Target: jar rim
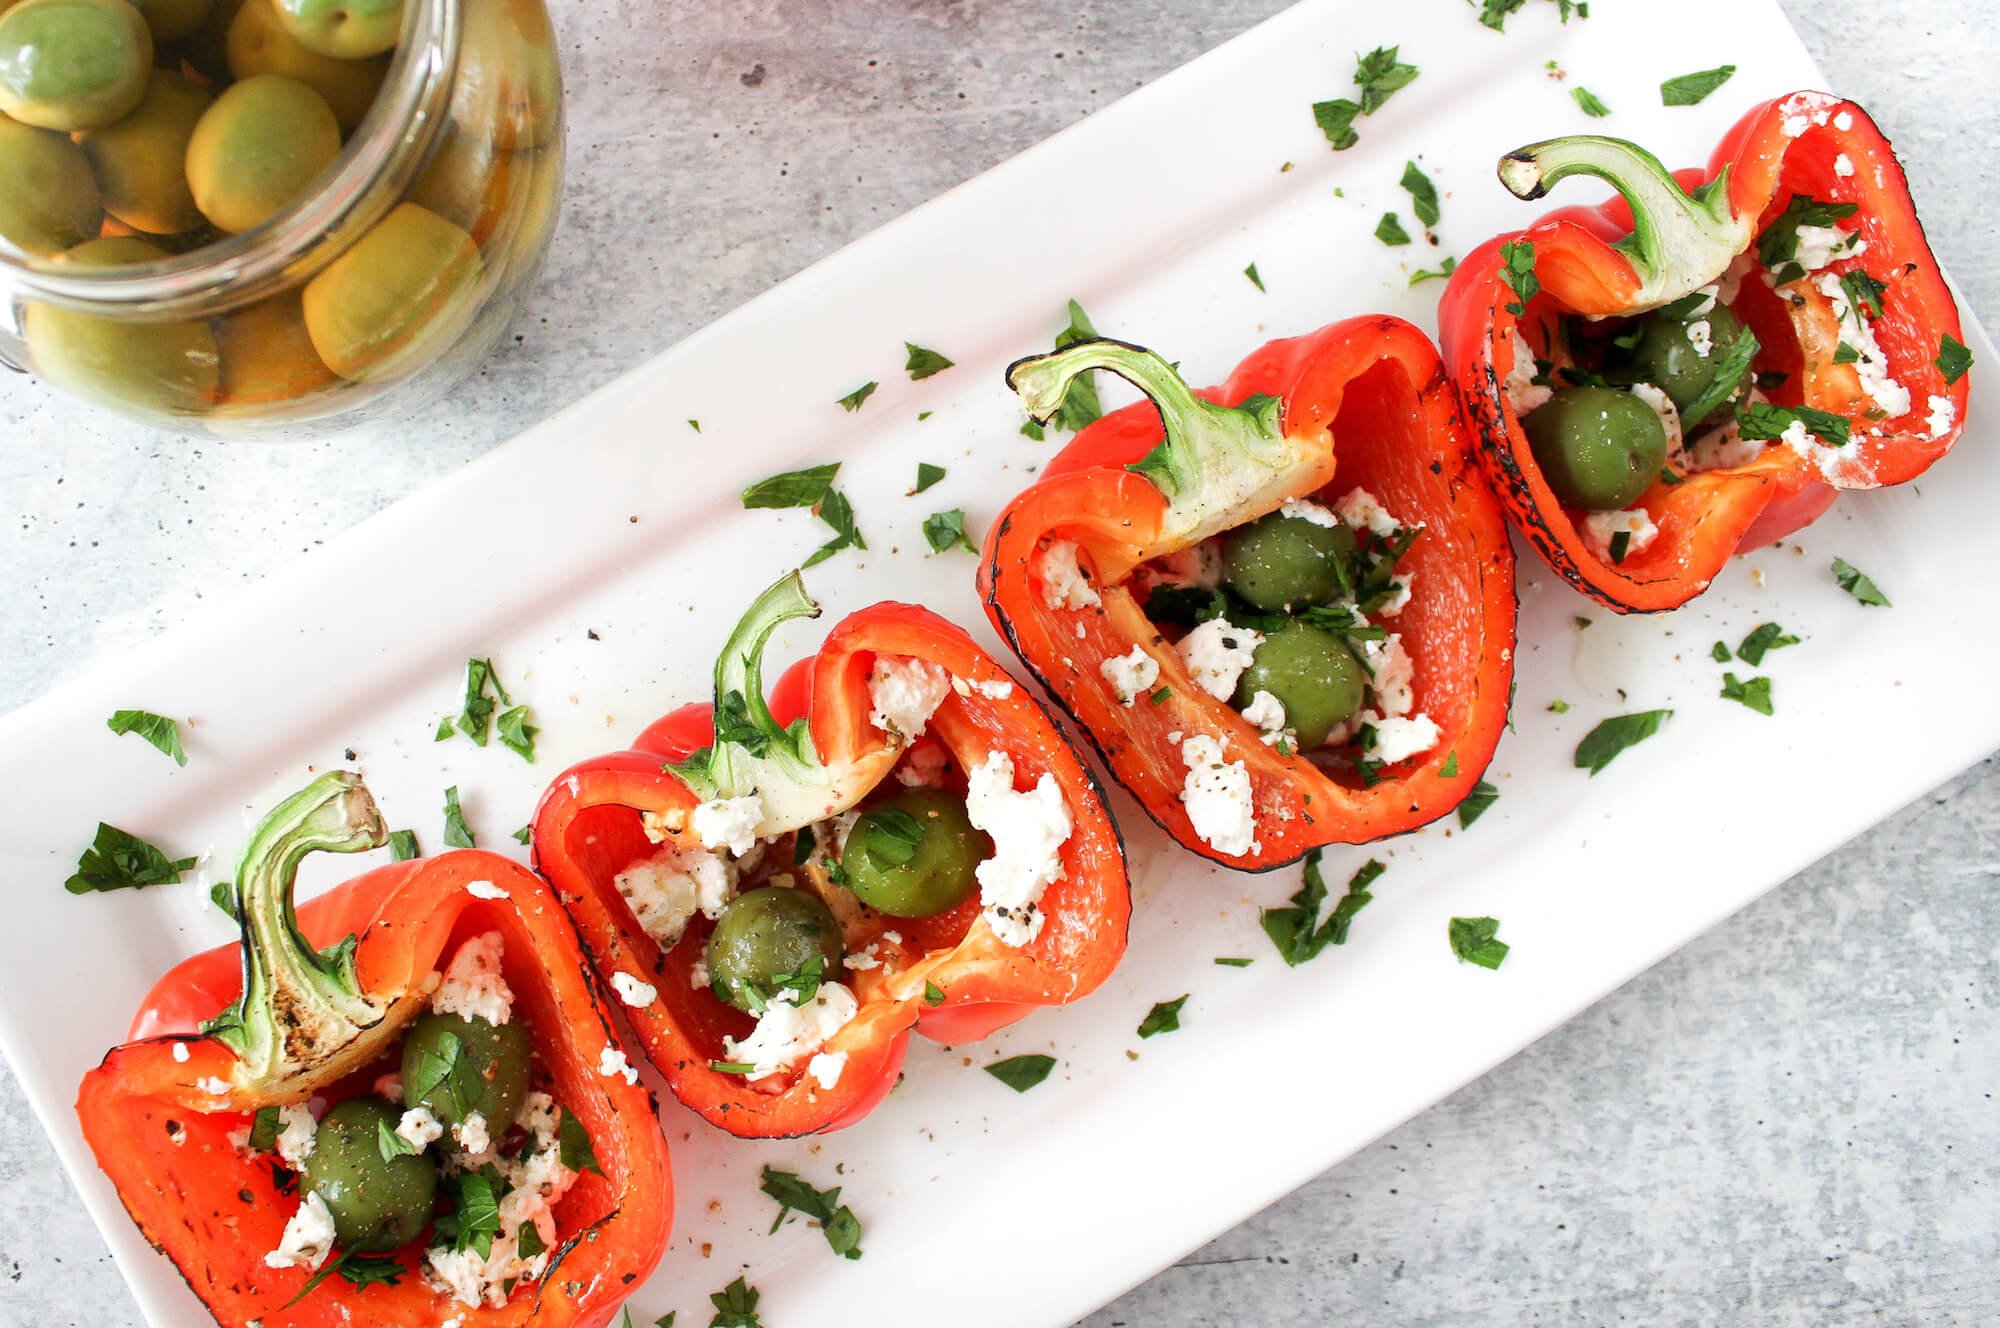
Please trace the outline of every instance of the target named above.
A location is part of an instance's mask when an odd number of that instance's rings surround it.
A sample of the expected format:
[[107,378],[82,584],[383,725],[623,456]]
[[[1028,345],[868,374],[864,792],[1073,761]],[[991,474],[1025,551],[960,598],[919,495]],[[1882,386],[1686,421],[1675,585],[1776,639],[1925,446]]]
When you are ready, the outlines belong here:
[[104,268],[82,268],[0,246],[0,287],[10,295],[90,311],[115,306],[121,316],[182,315],[226,297],[231,304],[267,296],[317,271],[389,212],[442,129],[458,62],[464,0],[406,0],[403,28],[379,93],[338,157],[312,186],[259,225],[190,251],[147,262]]

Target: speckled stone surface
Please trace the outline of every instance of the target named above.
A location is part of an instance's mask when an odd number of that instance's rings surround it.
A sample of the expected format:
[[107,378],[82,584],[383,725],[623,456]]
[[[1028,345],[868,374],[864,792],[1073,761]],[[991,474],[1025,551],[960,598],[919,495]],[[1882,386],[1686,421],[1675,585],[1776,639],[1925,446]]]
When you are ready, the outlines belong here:
[[[1307,1323],[1994,1324],[2000,1315],[2000,771],[1991,761],[1852,843],[1514,1060],[1087,1320],[1088,1328]],[[887,0],[875,4],[557,2],[573,115],[564,225],[541,286],[504,349],[477,376],[417,419],[337,441],[243,448],[158,435],[85,411],[24,378],[0,383],[0,707],[19,705],[108,652],[136,649],[191,603],[257,577],[469,459],[865,231],[1020,150],[1282,8],[1281,0]],[[2000,260],[1994,244],[2000,129],[1989,86],[2000,52],[1987,6],[1968,0],[1781,0],[1838,89],[1868,104],[1905,156],[1935,247],[1977,312],[2000,317]],[[0,1074],[0,1326],[136,1324],[136,1310],[10,1078]],[[1311,1103],[1285,1104],[1281,1087],[1253,1094],[1266,1127],[1311,1130]],[[1454,0],[1423,0],[1411,22],[1474,22]],[[1617,70],[1579,70],[1607,98],[1618,91]]]

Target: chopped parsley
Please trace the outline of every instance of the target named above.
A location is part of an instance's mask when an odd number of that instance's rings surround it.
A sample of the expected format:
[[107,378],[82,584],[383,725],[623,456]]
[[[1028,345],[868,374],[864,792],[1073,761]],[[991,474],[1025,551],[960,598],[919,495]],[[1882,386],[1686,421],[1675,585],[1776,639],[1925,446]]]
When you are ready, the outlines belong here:
[[1043,425],[1032,419],[1026,419],[1021,425],[1019,431],[1022,435],[1038,442],[1045,441],[1046,431]]
[[860,847],[868,857],[879,863],[891,866],[905,865],[913,859],[925,839],[925,827],[913,814],[899,809],[889,808],[868,812],[857,827],[862,831]]
[[114,712],[107,722],[107,727],[116,735],[136,733],[158,750],[171,758],[180,766],[188,764],[175,720],[143,710],[122,709]]
[[1163,685],[1149,695],[1149,702],[1154,705],[1161,705],[1172,696],[1172,687]]
[[1711,648],[1711,658],[1720,663],[1727,663],[1732,657],[1732,653],[1725,642],[1717,640]]
[[1880,318],[1883,314],[1881,298],[1887,289],[1887,285],[1864,270],[1857,268],[1839,277],[1839,284],[1847,296],[1850,306],[1858,312],[1865,310],[1869,317]]
[[[1506,19],[1523,8],[1527,0],[1468,0],[1468,3],[1479,3],[1481,7],[1479,18],[1481,24],[1504,34]],[[1581,19],[1589,18],[1589,0],[1555,0],[1560,14],[1561,22],[1566,25],[1572,14]]]
[[1408,283],[1411,287],[1431,279],[1444,279],[1451,276],[1457,265],[1455,257],[1447,256],[1439,268],[1428,270],[1419,270],[1411,274]]
[[587,1129],[567,1106],[561,1108],[558,1130],[558,1154],[560,1164],[568,1170],[579,1173],[587,1171],[603,1176],[601,1166],[595,1156],[592,1141]]
[[[482,748],[488,744],[493,714],[498,707],[511,705],[511,698],[499,681],[490,658],[471,658],[466,662],[464,693],[461,712],[456,720],[456,729]],[[441,725],[439,737],[446,736]]]
[[711,1060],[709,1064],[711,1070],[717,1073],[735,1075],[747,1075],[756,1071],[757,1067],[754,1062],[737,1062],[718,1060]]
[[878,381],[870,380],[851,392],[837,399],[837,404],[845,411],[851,413],[858,410],[866,400],[876,392],[879,386]]
[[1351,99],[1339,98],[1314,103],[1312,109],[1315,121],[1334,150],[1338,151],[1353,147],[1358,141],[1358,134],[1351,126],[1361,107]]
[[934,1008],[941,1005],[945,999],[945,992],[934,982],[926,981],[923,999],[926,1006]]
[[921,493],[933,486],[944,478],[947,472],[943,467],[928,463],[918,463],[915,487],[909,491],[909,497]]
[[1885,607],[1891,606],[1891,601],[1870,578],[1844,559],[1836,557],[1832,563],[1832,571],[1837,583],[1863,605]]
[[821,1191],[798,1175],[765,1165],[763,1169],[760,1189],[779,1204],[780,1210],[770,1229],[770,1234],[777,1232],[791,1212],[797,1211],[820,1222],[827,1242],[836,1254],[852,1260],[861,1258],[861,1225],[849,1207],[839,1203],[840,1186]]
[[530,844],[533,832],[532,823],[525,823],[510,835],[519,844],[525,846]]
[[1164,1032],[1177,1031],[1180,1027],[1180,1013],[1189,995],[1184,994],[1176,999],[1155,1003],[1137,1028],[1137,1034],[1142,1040]]
[[1316,957],[1329,946],[1345,944],[1353,917],[1374,898],[1368,888],[1387,870],[1378,860],[1370,859],[1351,877],[1346,891],[1323,923],[1318,916],[1329,894],[1321,870],[1322,851],[1316,848],[1306,855],[1302,888],[1291,897],[1289,907],[1263,910],[1259,922],[1288,966],[1296,966]]
[[1858,363],[1860,358],[1859,350],[1855,346],[1843,341],[1838,343],[1833,359],[1834,365],[1840,365]]
[[1570,704],[1565,700],[1558,698],[1550,702],[1547,708],[1551,713],[1564,714],[1570,710]]
[[722,1291],[711,1294],[710,1300],[717,1312],[710,1321],[709,1328],[764,1328],[755,1310],[761,1293],[747,1285],[743,1277],[739,1276]]
[[1593,728],[1577,746],[1573,761],[1574,767],[1587,769],[1592,777],[1603,770],[1623,751],[1657,734],[1663,723],[1675,713],[1670,709],[1657,709],[1607,718]]
[[975,554],[979,551],[964,529],[965,515],[962,509],[955,508],[932,514],[924,519],[923,531],[933,553],[940,553],[957,548]]
[[1668,107],[1697,105],[1728,81],[1736,71],[1735,65],[1723,65],[1716,68],[1673,77],[1662,82],[1660,88],[1663,105]]
[[1467,962],[1489,969],[1498,969],[1511,947],[1497,939],[1498,920],[1490,917],[1469,918],[1453,917],[1449,923],[1448,934],[1452,952],[1462,962]]
[[1243,274],[1262,292],[1266,289],[1257,269],[1256,263],[1252,261],[1244,270]]
[[434,732],[434,742],[441,742],[449,740],[456,732],[453,719],[450,715],[441,718]]
[[540,730],[529,722],[530,708],[523,705],[513,707],[499,714],[496,721],[496,732],[501,744],[531,763],[535,760],[535,736]]
[[539,1231],[533,1222],[522,1222],[517,1229],[517,1256],[524,1260],[530,1259],[546,1250],[546,1244],[540,1236]]
[[398,1285],[403,1274],[407,1271],[402,1263],[393,1256],[383,1255],[375,1256],[363,1255],[350,1250],[339,1254],[318,1270],[280,1310],[288,1309],[297,1304],[328,1278],[336,1274],[357,1289],[376,1284]]
[[1417,67],[1399,62],[1399,46],[1379,47],[1358,59],[1355,81],[1361,88],[1360,113],[1371,116],[1396,92],[1405,87],[1418,76]]
[[1760,666],[1766,653],[1772,650],[1799,644],[1801,638],[1786,633],[1780,625],[1775,623],[1763,623],[1747,634],[1735,652],[1737,658],[1754,667]]
[[857,526],[851,505],[840,491],[829,487],[814,508],[814,514],[835,532],[834,538],[824,544],[804,561],[801,568],[810,568],[841,550],[850,547],[864,550],[868,547]]
[[1776,274],[1780,284],[1804,275],[1804,269],[1797,264],[1798,230],[1800,226],[1825,228],[1858,212],[1858,204],[1826,202],[1801,193],[1792,195],[1783,211],[1764,228],[1757,238],[1759,262]]
[[1801,423],[1806,431],[1826,445],[1835,447],[1846,446],[1851,440],[1851,423],[1845,416],[1805,406],[1786,407],[1764,402],[1747,402],[1736,411],[1740,434],[1746,440],[1769,441],[1781,439],[1794,423]]
[[1733,672],[1726,672],[1719,695],[1723,699],[1735,701],[1752,710],[1768,716],[1773,715],[1772,681],[1769,677],[1755,676],[1746,681],[1742,680]]
[[183,873],[193,868],[199,859],[195,857],[172,859],[153,844],[101,821],[91,846],[81,853],[75,872],[65,881],[66,891],[78,894],[178,883]]
[[1374,232],[1375,238],[1389,246],[1401,246],[1411,244],[1411,238],[1402,226],[1396,213],[1392,211],[1384,213]]
[[751,485],[742,491],[741,499],[744,509],[780,509],[816,506],[827,493],[841,466],[838,461],[775,475]]
[[445,790],[444,823],[444,840],[448,845],[458,848],[475,848],[475,838],[465,823],[459,799],[458,787],[454,785]]
[[985,1071],[1018,1093],[1024,1093],[1042,1083],[1048,1076],[1055,1064],[1054,1058],[1041,1054],[1027,1054],[1006,1059],[984,1066]]
[[1408,161],[1400,182],[1401,186],[1411,195],[1413,212],[1420,224],[1428,228],[1436,225],[1441,217],[1438,195],[1434,184],[1414,161]]
[[1214,965],[1237,968],[1245,968],[1251,966],[1255,960],[1248,957],[1218,957],[1213,960]]
[[1610,116],[1611,110],[1601,99],[1584,87],[1577,85],[1571,89],[1572,98],[1586,115],[1595,118]]
[[1535,249],[1532,241],[1523,239],[1505,243],[1501,249],[1503,265],[1502,278],[1518,298],[1506,306],[1508,312],[1518,317],[1525,314],[1527,305],[1540,291],[1541,287],[1535,272]]
[[483,1259],[490,1256],[493,1239],[500,1232],[499,1187],[493,1176],[483,1171],[470,1171],[442,1179],[441,1184],[453,1193],[455,1204],[454,1211],[434,1221],[438,1235],[447,1237],[456,1251],[473,1250]]
[[1613,565],[1622,564],[1628,553],[1632,535],[1629,530],[1620,530],[1613,533],[1608,550]]
[[420,857],[421,853],[415,832],[407,829],[390,831],[389,839],[392,861],[400,862]]
[[400,1156],[414,1156],[422,1151],[421,1147],[398,1133],[387,1117],[382,1117],[378,1119],[377,1138],[378,1150],[383,1162],[389,1162]]
[[1468,828],[1476,821],[1497,801],[1499,794],[1496,786],[1482,779],[1476,784],[1474,789],[1459,805],[1457,811],[1461,829]]
[[912,381],[921,381],[953,366],[954,362],[940,353],[905,341],[907,356],[905,367]]
[[687,422],[691,429],[698,434],[701,433],[701,426],[699,420],[694,418],[689,418]]
[[234,881],[223,880],[212,883],[210,890],[210,900],[215,907],[233,920],[239,920],[235,900]]
[[1949,333],[1944,333],[1941,339],[1939,352],[1933,362],[1942,374],[1947,385],[1955,384],[1971,367],[1973,360],[1968,348]]

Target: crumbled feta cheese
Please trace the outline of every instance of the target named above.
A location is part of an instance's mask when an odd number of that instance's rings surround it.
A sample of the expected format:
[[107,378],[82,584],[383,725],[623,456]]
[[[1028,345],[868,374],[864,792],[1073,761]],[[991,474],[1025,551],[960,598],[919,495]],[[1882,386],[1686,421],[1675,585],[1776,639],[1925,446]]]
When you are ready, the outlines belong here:
[[1381,602],[1375,611],[1376,616],[1382,618],[1394,618],[1411,602],[1415,574],[1413,570],[1402,570],[1392,577],[1390,595]]
[[1390,634],[1384,640],[1363,642],[1363,649],[1372,672],[1371,687],[1376,697],[1376,709],[1388,716],[1408,715],[1414,704],[1414,664],[1403,645],[1399,634]]
[[881,960],[878,953],[879,941],[871,941],[868,945],[847,955],[844,961],[844,967],[850,971],[870,971],[881,967]]
[[1223,575],[1223,561],[1220,539],[1212,539],[1159,556],[1141,570],[1149,583],[1209,589],[1220,586]]
[[1951,431],[1955,421],[1955,405],[1953,400],[1948,396],[1930,395],[1927,401],[1929,411],[1927,422],[1931,438],[1942,438]]
[[1010,680],[1002,679],[984,679],[972,683],[973,690],[985,698],[995,700],[1004,700],[1010,698],[1016,689]]
[[420,1151],[443,1136],[444,1126],[432,1112],[426,1108],[420,1106],[408,1109],[403,1113],[395,1130],[395,1135]]
[[1547,402],[1553,394],[1553,387],[1532,381],[1539,373],[1532,349],[1517,328],[1510,330],[1512,345],[1512,364],[1502,386],[1507,400],[1517,417],[1527,415]]
[[1104,660],[1100,667],[1100,674],[1111,687],[1120,704],[1129,707],[1140,694],[1150,691],[1159,678],[1159,663],[1141,646],[1135,645],[1127,655]]
[[1821,226],[1802,224],[1796,228],[1796,261],[1808,272],[1818,272],[1840,257],[1857,257],[1866,250],[1867,244],[1856,232],[1833,226]]
[[1317,502],[1301,498],[1292,498],[1285,501],[1278,510],[1283,517],[1303,520],[1315,525],[1331,529],[1340,526],[1340,518],[1331,510]]
[[948,758],[945,748],[935,742],[913,746],[907,755],[895,768],[896,779],[905,787],[938,787],[943,784]]
[[1357,488],[1336,501],[1335,507],[1340,517],[1347,525],[1356,529],[1365,528],[1376,535],[1386,539],[1405,527],[1371,492],[1362,488]]
[[496,900],[508,898],[508,890],[484,879],[467,882],[465,888],[467,892],[476,898],[487,900]]
[[510,1022],[513,995],[502,973],[501,964],[504,952],[504,940],[500,932],[492,931],[471,938],[461,944],[447,967],[442,981],[431,998],[431,1008],[436,1012],[455,1015],[468,1020],[481,1019],[498,1027]]
[[190,1059],[190,1053],[185,1042],[176,1041],[172,1046],[171,1055],[176,1062],[186,1064]]
[[1687,324],[1687,338],[1690,346],[1699,358],[1709,358],[1713,348],[1712,326],[1707,319],[1698,319]]
[[752,1082],[777,1074],[819,1049],[855,1016],[859,1003],[851,990],[843,984],[823,982],[810,1002],[800,1007],[796,993],[788,988],[774,995],[750,1036],[740,1041],[724,1036],[724,1059],[755,1066],[745,1077]]
[[[1711,414],[1702,432],[1691,441],[1683,438],[1681,448],[1670,452],[1670,461],[1676,469],[1684,474],[1693,474],[1721,468],[1731,468],[1751,464],[1765,448],[1765,441],[1743,438],[1735,411]],[[1749,400],[1762,402],[1765,398],[1753,388]]]
[[1102,601],[1077,562],[1077,547],[1073,542],[1058,540],[1052,542],[1042,555],[1041,564],[1045,602],[1051,610],[1069,609],[1079,610],[1099,605]]
[[475,1111],[470,1113],[461,1121],[452,1126],[451,1133],[460,1150],[468,1160],[484,1161],[493,1146],[493,1140],[487,1119],[482,1113]]
[[947,671],[939,665],[918,659],[892,656],[876,656],[869,679],[871,706],[870,723],[899,743],[906,744],[921,736],[928,722],[950,690],[951,680]]
[[1901,417],[1911,410],[1912,402],[1909,390],[1889,374],[1887,357],[1877,342],[1865,312],[1851,304],[1838,276],[1828,273],[1817,278],[1815,286],[1828,300],[1841,327],[1841,340],[1855,349],[1858,357],[1853,366],[1859,376],[1864,393],[1891,418]]
[[614,876],[614,884],[642,928],[665,949],[679,942],[689,920],[698,911],[710,919],[717,918],[736,892],[738,871],[727,859],[699,848],[685,848],[668,841],[652,858],[639,860]]
[[264,1256],[265,1265],[272,1268],[299,1268],[315,1271],[324,1263],[332,1249],[336,1234],[332,1214],[317,1190],[308,1191],[284,1229],[279,1245]]
[[1282,702],[1271,692],[1261,689],[1256,691],[1249,705],[1245,706],[1241,712],[1245,720],[1259,728],[1266,743],[1273,743],[1286,735],[1287,715]]
[[625,1053],[618,1048],[606,1047],[601,1051],[598,1063],[598,1073],[606,1078],[623,1076],[628,1084],[637,1084],[640,1075],[636,1068],[630,1065]]
[[643,1008],[654,1003],[658,994],[656,987],[634,975],[623,971],[613,971],[610,984],[623,1003],[632,1008]]
[[1586,543],[1594,555],[1604,562],[1611,562],[1611,542],[1616,535],[1622,532],[1628,535],[1625,552],[1627,558],[1644,551],[1657,537],[1660,531],[1644,508],[1634,508],[1629,510],[1591,513],[1583,521],[1583,532]]
[[1855,168],[1851,158],[1845,152],[1836,156],[1833,164],[1836,175],[1844,178],[1851,177],[1855,174]]
[[1024,946],[1038,935],[1045,920],[1038,903],[1049,884],[1062,877],[1061,851],[1074,827],[1060,787],[1053,775],[1044,771],[1033,788],[1021,792],[1014,788],[1015,768],[1009,755],[996,750],[968,771],[967,814],[972,826],[984,831],[993,841],[993,855],[976,867],[975,874],[981,889],[982,916],[998,938],[1009,945]]
[[[530,1133],[530,1143],[516,1156],[497,1155],[490,1160],[500,1173],[503,1189],[498,1206],[499,1229],[484,1257],[475,1248],[457,1252],[448,1245],[435,1246],[425,1252],[425,1282],[468,1307],[502,1307],[517,1284],[542,1278],[560,1241],[553,1210],[577,1179],[577,1174],[562,1165],[559,1134],[560,1110],[546,1091],[529,1092],[514,1122]],[[544,1249],[525,1260],[519,1254],[521,1228],[534,1225]],[[446,1320],[444,1328],[460,1320]]]
[[693,831],[703,845],[712,851],[726,848],[740,860],[758,844],[758,827],[764,815],[764,805],[760,795],[754,792],[738,797],[714,799],[700,804],[693,811],[691,821]]
[[1810,126],[1811,122],[1809,116],[1803,114],[1787,115],[1782,122],[1782,129],[1785,135],[1790,138],[1797,138],[1803,135]]
[[1683,439],[1683,428],[1678,410],[1670,397],[1660,387],[1647,383],[1635,383],[1629,389],[1630,393],[1645,403],[1657,416],[1661,423],[1669,452],[1680,449]]
[[823,1090],[831,1090],[837,1085],[849,1056],[845,1052],[815,1054],[808,1063],[807,1072]]
[[317,1122],[306,1104],[301,1103],[280,1107],[278,1119],[280,1126],[273,1147],[287,1167],[295,1171],[301,1169],[314,1150],[316,1142]]
[[705,989],[711,987],[711,976],[704,955],[696,958],[690,968],[689,975],[691,988],[697,990]]
[[230,1091],[230,1085],[228,1081],[216,1076],[210,1076],[197,1081],[196,1087],[214,1097],[226,1097]]
[[1240,856],[1260,848],[1254,837],[1255,822],[1250,778],[1244,761],[1225,762],[1222,745],[1209,735],[1196,735],[1181,744],[1182,759],[1187,771],[1181,797],[1193,828],[1202,840],[1225,855]]
[[392,1071],[376,1077],[371,1089],[376,1095],[394,1104],[401,1104],[404,1099],[404,1087],[400,1073]]
[[1844,132],[1851,130],[1853,126],[1853,116],[1848,112],[1843,110],[1833,116],[1833,123],[1834,127]]
[[1226,618],[1218,617],[1197,625],[1175,645],[1193,681],[1212,697],[1225,700],[1232,696],[1242,673],[1253,663],[1256,649],[1265,641],[1263,634],[1254,630],[1233,626]]
[[1429,750],[1437,744],[1441,735],[1437,724],[1425,715],[1410,717],[1384,717],[1373,720],[1368,727],[1374,738],[1366,753],[1370,758],[1385,764],[1392,764]]

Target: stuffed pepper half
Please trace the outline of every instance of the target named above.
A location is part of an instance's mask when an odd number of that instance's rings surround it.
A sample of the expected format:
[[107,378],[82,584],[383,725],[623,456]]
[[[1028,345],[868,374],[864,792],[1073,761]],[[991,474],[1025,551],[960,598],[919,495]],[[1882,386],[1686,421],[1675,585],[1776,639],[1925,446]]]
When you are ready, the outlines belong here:
[[1569,175],[1597,175],[1619,191],[1602,209],[1565,209],[1477,249],[1453,275],[1440,309],[1444,349],[1492,480],[1523,533],[1548,563],[1582,592],[1618,611],[1670,610],[1702,591],[1731,556],[1782,537],[1821,516],[1839,492],[1910,481],[1950,449],[1963,427],[1969,361],[1956,308],[1923,235],[1903,173],[1887,141],[1858,105],[1804,91],[1756,107],[1721,141],[1708,170],[1672,174],[1639,146],[1585,135],[1532,144],[1502,158],[1500,179],[1517,196],[1532,200]]
[[294,874],[308,853],[365,851],[388,839],[371,798],[355,776],[335,771],[281,804],[251,835],[233,886],[243,941],[184,961],[152,989],[125,1043],[86,1076],[76,1105],[86,1139],[142,1233],[171,1260],[221,1325],[275,1327],[556,1325],[601,1328],[658,1261],[669,1237],[671,1194],[667,1155],[650,1096],[628,1065],[591,981],[576,934],[548,885],[505,858],[470,850],[380,867],[293,910]]
[[1394,318],[1369,316],[1268,345],[1243,362],[1219,391],[1194,393],[1158,354],[1111,340],[1086,341],[1014,364],[1008,378],[1037,419],[1057,412],[1076,375],[1103,368],[1137,385],[1149,398],[1086,427],[990,529],[978,576],[987,613],[1035,673],[1090,734],[1112,770],[1160,825],[1191,850],[1236,868],[1272,869],[1327,843],[1358,843],[1413,829],[1447,813],[1475,787],[1507,721],[1515,621],[1513,559],[1502,511],[1482,481],[1437,352],[1419,330]]
[[533,824],[536,862],[562,894],[597,964],[677,1098],[737,1136],[795,1136],[855,1122],[895,1085],[911,1027],[946,1043],[974,1040],[1040,1006],[1067,1003],[1095,990],[1123,955],[1130,909],[1122,845],[1092,780],[1043,710],[956,626],[914,605],[879,603],[838,623],[816,656],[789,669],[766,702],[761,659],[772,632],[785,621],[819,614],[795,572],[761,595],[726,643],[716,667],[713,705],[686,705],[647,729],[630,750],[575,765],[548,788]]

